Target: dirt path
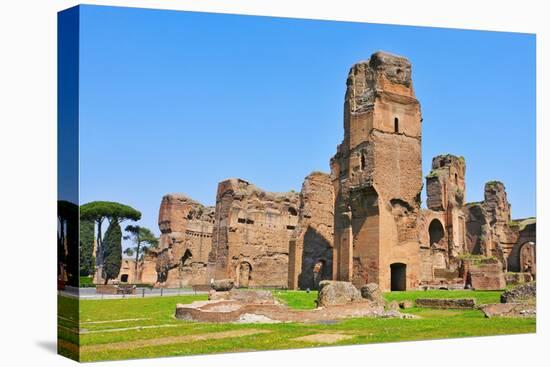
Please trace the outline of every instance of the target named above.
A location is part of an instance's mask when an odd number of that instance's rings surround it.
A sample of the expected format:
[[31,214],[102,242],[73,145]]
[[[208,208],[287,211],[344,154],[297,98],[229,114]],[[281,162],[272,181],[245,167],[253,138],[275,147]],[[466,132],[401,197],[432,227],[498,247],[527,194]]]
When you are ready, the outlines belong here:
[[315,334],[303,336],[293,340],[301,341],[317,343],[325,343],[329,344],[338,342],[343,340],[347,340],[353,338],[353,335],[339,334],[319,334]]
[[136,321],[149,320],[152,318],[131,318],[129,319],[121,319],[111,320],[91,321],[83,321],[79,323],[81,324],[99,324],[110,323],[123,322]]
[[79,332],[81,334],[107,333],[112,332],[117,332],[133,330],[151,329],[160,328],[164,328],[177,327],[182,325],[174,324],[163,324],[161,325],[154,325],[140,326],[121,328],[111,328],[95,330],[80,329]]
[[213,340],[247,336],[268,333],[272,330],[250,329],[246,329],[244,330],[237,330],[199,334],[160,338],[114,343],[96,345],[84,346],[81,347],[81,353],[83,352],[87,353],[111,350],[123,350],[137,348],[183,343],[206,340]]

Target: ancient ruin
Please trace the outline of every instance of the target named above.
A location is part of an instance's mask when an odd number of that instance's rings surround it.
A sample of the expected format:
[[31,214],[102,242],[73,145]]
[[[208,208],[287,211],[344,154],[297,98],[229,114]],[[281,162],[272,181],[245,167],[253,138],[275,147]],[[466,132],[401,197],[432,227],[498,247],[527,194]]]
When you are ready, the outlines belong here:
[[208,301],[197,301],[190,304],[176,304],[175,318],[191,321],[209,322],[258,323],[301,322],[324,322],[355,317],[406,318],[414,318],[413,315],[400,313],[396,310],[384,310],[384,302],[363,298],[360,292],[349,282],[331,281],[322,281],[320,285],[320,290],[317,301],[318,308],[308,310],[295,310],[279,302],[270,291],[260,290],[233,290],[221,292],[210,291]]
[[300,195],[298,226],[291,236],[289,250],[288,287],[292,289],[316,289],[322,280],[332,279],[333,255],[333,226],[334,204],[334,192],[330,175],[320,172],[314,172],[305,178]]
[[163,196],[159,211],[159,226],[161,233],[159,248],[156,252],[151,252],[147,255],[155,262],[155,283],[162,284],[167,287],[179,287],[206,284],[206,278],[208,259],[208,255],[211,249],[214,220],[214,208],[204,206],[180,193]]
[[[232,178],[219,183],[214,207],[207,207],[181,194],[166,195],[162,199],[159,212],[160,244],[158,249],[149,251],[137,267],[129,261],[124,262],[119,281],[151,284],[160,287],[208,286],[213,280],[230,279],[237,288],[269,287],[299,289],[318,289],[320,281],[329,279],[350,282],[358,289],[373,283],[382,291],[430,288],[461,289],[503,289],[507,281],[518,283],[532,281],[536,276],[536,219],[513,220],[504,184],[497,181],[487,182],[483,202],[466,203],[466,163],[464,158],[450,154],[435,156],[431,163],[431,172],[423,179],[422,174],[422,118],[420,102],[414,94],[411,64],[407,58],[377,51],[368,60],[357,63],[349,70],[344,105],[344,138],[330,161],[331,174],[314,172],[305,178],[300,192],[273,193],[265,191],[242,179]],[[421,206],[421,192],[425,186],[427,195],[426,209]]]
[[368,60],[354,65],[348,75],[344,109],[344,138],[330,164],[335,188],[335,197],[333,273],[336,279],[350,281],[358,288],[372,281],[385,290],[404,290],[418,285],[420,274],[419,237],[417,229],[420,215],[420,192],[422,188],[421,147],[421,118],[420,105],[413,92],[411,76],[411,65],[407,59],[377,52]]
[[292,234],[298,224],[298,212],[300,205],[300,199],[299,194],[294,192],[282,193],[273,193],[264,191],[241,179],[231,179],[219,183],[216,199],[216,220],[213,231],[212,242],[212,249],[209,256],[210,279],[219,278],[233,278],[237,287],[286,287],[288,282],[288,262],[289,242]]

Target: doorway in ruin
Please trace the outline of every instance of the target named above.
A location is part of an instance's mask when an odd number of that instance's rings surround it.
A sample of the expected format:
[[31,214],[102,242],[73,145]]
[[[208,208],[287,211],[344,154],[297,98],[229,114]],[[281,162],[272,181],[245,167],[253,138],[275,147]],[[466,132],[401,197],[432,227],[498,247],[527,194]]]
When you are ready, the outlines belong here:
[[429,241],[430,246],[437,245],[439,245],[444,236],[444,229],[442,223],[437,219],[433,219],[429,226]]
[[123,283],[127,283],[128,282],[128,278],[129,278],[128,274],[122,274],[120,280],[121,278],[121,282]]
[[241,262],[238,269],[238,277],[237,281],[239,289],[240,288],[248,288],[251,277],[252,269],[250,263],[246,262]]
[[390,265],[391,273],[391,291],[406,291],[406,264],[400,263],[395,263]]

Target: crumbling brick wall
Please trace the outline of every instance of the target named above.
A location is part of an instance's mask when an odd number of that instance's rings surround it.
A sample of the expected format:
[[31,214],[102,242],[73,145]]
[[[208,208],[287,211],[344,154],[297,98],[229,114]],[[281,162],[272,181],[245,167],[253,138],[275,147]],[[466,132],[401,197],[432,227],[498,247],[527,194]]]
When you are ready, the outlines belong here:
[[216,202],[215,223],[212,236],[212,249],[209,256],[209,276],[216,279],[227,278],[233,279],[238,287],[279,287],[283,288],[288,286],[288,259],[290,238],[298,223],[298,213],[300,202],[299,194],[295,192],[281,193],[273,193],[264,191],[253,185],[241,179],[230,179],[219,183]]
[[484,201],[475,203],[468,203],[465,207],[467,222],[467,247],[470,253],[497,258],[506,270],[516,272],[525,271],[520,267],[521,247],[527,243],[533,243],[533,249],[528,255],[531,259],[532,265],[529,269],[535,269],[536,265],[534,253],[534,247],[536,243],[536,220],[532,218],[521,220],[511,220],[511,206],[508,201],[505,187],[503,183],[498,181],[491,181],[485,184],[484,195]]
[[332,181],[330,175],[319,172],[314,172],[305,178],[300,194],[300,202],[298,224],[290,240],[289,259],[289,289],[316,289],[320,280],[332,279],[333,224],[334,206],[334,198]]
[[[214,221],[214,208],[205,206],[181,194],[170,194],[164,196],[160,205],[158,222],[161,233],[158,249],[153,250],[145,260],[155,261],[155,269],[157,277],[156,283],[160,286],[171,287],[181,287],[208,283],[207,274],[208,255],[211,249],[212,241],[212,233]],[[145,266],[149,270],[151,267]]]

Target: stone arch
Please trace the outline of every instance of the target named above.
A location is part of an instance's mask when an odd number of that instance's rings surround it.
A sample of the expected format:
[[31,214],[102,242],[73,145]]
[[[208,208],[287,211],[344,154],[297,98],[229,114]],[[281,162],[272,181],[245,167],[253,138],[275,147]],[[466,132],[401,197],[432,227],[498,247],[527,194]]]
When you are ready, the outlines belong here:
[[439,219],[433,219],[430,223],[428,230],[429,238],[429,245],[432,246],[435,244],[438,245],[444,237],[445,235],[444,227],[443,226]]
[[252,267],[250,263],[246,261],[241,261],[243,262],[240,262],[237,268],[237,286],[240,288],[248,288],[250,283],[250,281],[252,278]]
[[391,280],[390,278],[391,287],[391,291],[405,291],[407,287],[406,286],[406,264],[402,263],[394,263],[390,265]]
[[122,274],[120,278],[120,281],[123,283],[127,283],[129,279],[129,275],[127,274]]

